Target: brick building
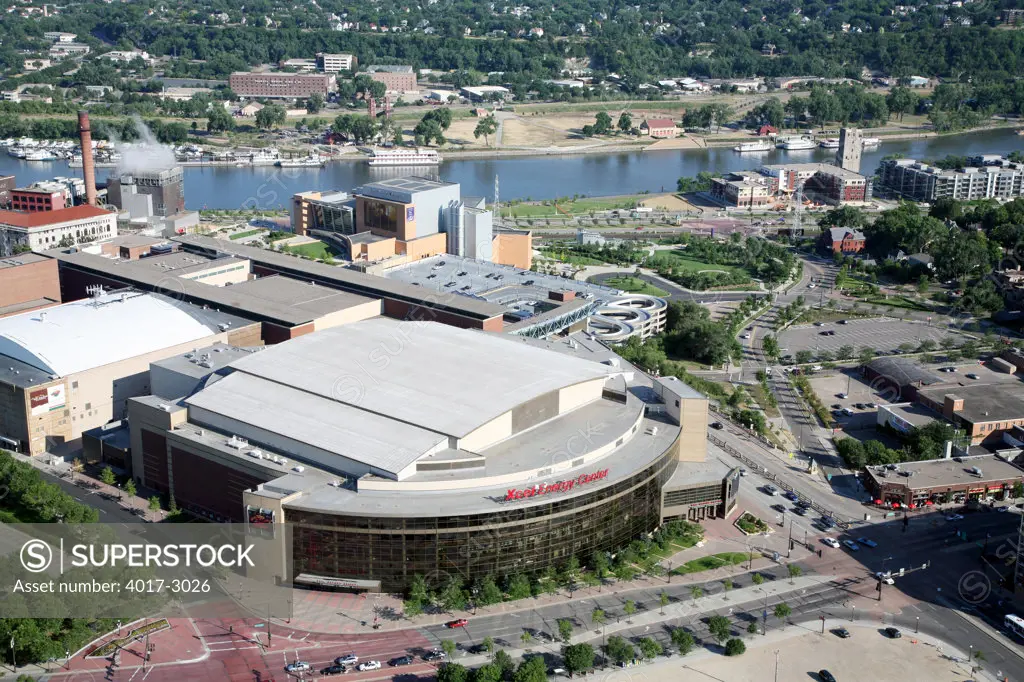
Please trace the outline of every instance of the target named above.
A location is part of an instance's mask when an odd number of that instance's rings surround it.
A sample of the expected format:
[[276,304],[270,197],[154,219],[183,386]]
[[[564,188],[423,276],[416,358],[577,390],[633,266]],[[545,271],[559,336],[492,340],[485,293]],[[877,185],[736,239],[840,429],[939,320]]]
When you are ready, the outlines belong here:
[[30,253],[24,253],[0,259],[0,317],[30,311],[61,303],[61,295],[57,261],[38,254]]
[[679,129],[671,119],[658,118],[656,119],[645,119],[639,127],[641,134],[648,135],[653,138],[666,139],[678,137],[679,133]]
[[11,208],[16,211],[34,212],[51,211],[66,208],[64,192],[51,188],[37,187],[15,188],[10,192]]
[[406,65],[372,65],[367,68],[367,74],[372,80],[386,84],[387,92],[400,93],[419,90],[415,72],[412,66]]
[[858,230],[836,227],[832,227],[827,230],[822,232],[822,248],[833,253],[841,253],[845,254],[858,253],[865,248],[866,240],[865,235]]
[[261,73],[249,72],[238,72],[230,74],[229,86],[238,96],[247,97],[278,98],[286,99],[307,98],[315,93],[325,97],[335,88],[336,78],[331,74],[312,74],[265,72]]

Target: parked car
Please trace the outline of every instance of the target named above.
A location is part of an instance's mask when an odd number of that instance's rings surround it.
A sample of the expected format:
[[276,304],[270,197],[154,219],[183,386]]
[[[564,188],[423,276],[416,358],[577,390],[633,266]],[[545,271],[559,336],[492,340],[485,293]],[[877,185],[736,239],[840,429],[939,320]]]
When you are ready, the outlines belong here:
[[342,665],[333,664],[320,669],[320,675],[325,676],[343,674],[347,672],[347,668]]
[[717,421],[710,424],[711,428],[718,430],[722,430],[724,427],[722,423]]
[[792,511],[796,514],[800,516],[806,516],[807,512],[807,511],[804,507],[795,506]]
[[297,673],[306,672],[311,670],[311,666],[308,662],[300,661],[296,661],[285,666],[285,671],[289,673]]
[[840,548],[840,544],[835,538],[827,537],[821,540],[824,544],[832,548]]
[[336,658],[334,663],[341,665],[353,665],[357,663],[359,659],[355,654],[349,654],[344,656]]
[[965,376],[970,379],[975,380],[979,379],[978,375],[974,373],[967,373]]
[[859,551],[860,547],[853,541],[848,539],[842,541],[842,544],[848,548],[849,550],[854,552]]
[[857,538],[857,543],[865,546],[871,548],[875,548],[879,545],[874,541],[866,537]]
[[409,655],[406,655],[394,658],[389,661],[389,665],[395,667],[400,666],[411,665],[414,661],[413,657]]
[[841,638],[845,639],[851,637],[851,632],[844,627],[840,627],[833,630],[832,631],[835,635]]
[[838,320],[837,323],[841,325],[845,325],[848,324],[848,320],[844,319],[840,320]]
[[892,639],[898,639],[902,637],[901,631],[894,627],[886,627],[883,631],[886,636]]
[[782,504],[775,504],[770,507],[774,510],[783,513],[787,512],[786,511],[786,507]]
[[857,403],[853,406],[857,409],[865,409],[865,404],[863,403]]
[[837,682],[836,678],[827,669],[823,669],[818,672],[818,675],[820,682]]
[[954,513],[946,516],[946,520],[951,522],[956,521],[963,520],[964,516],[958,513]]
[[848,397],[846,393],[845,392],[841,392],[837,394],[836,394],[839,399],[845,399]]
[[375,660],[370,660],[359,664],[358,669],[360,671],[366,671],[379,670],[382,666],[380,662]]
[[434,650],[427,653],[423,656],[423,660],[430,662],[439,661],[446,659],[446,652],[438,650]]
[[752,336],[748,333],[743,333],[741,336],[742,339],[750,339],[751,337]]
[[795,502],[799,500],[799,496],[795,492],[791,491],[788,491],[783,494],[785,498]]
[[454,628],[465,627],[468,623],[468,619],[460,618],[446,623],[445,627],[449,628]]
[[775,496],[778,495],[778,489],[773,486],[774,485],[769,484],[765,484],[762,488],[763,492],[771,496]]

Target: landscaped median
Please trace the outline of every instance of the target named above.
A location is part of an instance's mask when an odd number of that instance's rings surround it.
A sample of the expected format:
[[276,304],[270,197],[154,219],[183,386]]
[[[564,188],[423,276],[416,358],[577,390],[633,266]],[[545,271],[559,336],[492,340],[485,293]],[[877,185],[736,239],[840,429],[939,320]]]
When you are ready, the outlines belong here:
[[750,560],[753,553],[749,554],[745,552],[725,552],[698,558],[687,562],[675,568],[670,572],[674,575],[683,575],[711,570],[728,566],[742,565]]
[[170,627],[169,622],[165,619],[159,619],[139,626],[131,630],[123,637],[111,640],[100,645],[85,654],[85,658],[104,658],[125,647],[133,641],[142,637],[161,631]]
[[767,523],[749,512],[745,512],[737,518],[734,524],[738,529],[746,535],[756,535],[771,531]]

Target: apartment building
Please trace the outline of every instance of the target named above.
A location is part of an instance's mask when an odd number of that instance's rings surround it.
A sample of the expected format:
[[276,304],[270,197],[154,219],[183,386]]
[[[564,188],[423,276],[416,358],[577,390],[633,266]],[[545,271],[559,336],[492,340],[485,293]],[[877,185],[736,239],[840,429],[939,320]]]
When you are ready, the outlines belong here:
[[230,75],[229,82],[230,88],[241,97],[280,98],[284,99],[307,98],[314,94],[326,96],[335,88],[336,78],[330,74],[313,74],[266,72],[261,73],[251,72],[237,72]]
[[355,56],[350,54],[317,53],[316,58],[317,67],[324,73],[330,73],[351,72],[357,67],[357,60]]
[[941,197],[965,201],[993,198],[1010,200],[1024,195],[1024,165],[1000,157],[997,162],[988,157],[975,157],[970,161],[976,165],[954,169],[941,169],[913,159],[891,159],[882,162],[879,171],[880,183],[883,188],[899,196],[916,201],[933,202]]

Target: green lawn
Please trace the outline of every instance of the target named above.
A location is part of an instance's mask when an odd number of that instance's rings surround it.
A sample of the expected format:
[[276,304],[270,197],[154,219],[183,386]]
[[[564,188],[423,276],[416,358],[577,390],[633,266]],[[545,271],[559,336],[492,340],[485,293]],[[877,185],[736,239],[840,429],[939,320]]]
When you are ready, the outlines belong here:
[[323,242],[317,241],[294,246],[288,246],[282,247],[285,251],[308,258],[325,260],[332,259],[332,255]]
[[236,233],[229,235],[229,239],[234,240],[240,239],[256,235],[261,233],[266,230],[259,228],[246,231]]
[[748,561],[749,555],[745,552],[726,552],[698,558],[685,563],[672,570],[671,573],[675,575],[684,575],[723,567],[731,565],[740,565]]
[[656,251],[653,260],[656,260],[664,258],[670,261],[674,268],[695,272],[708,271],[708,270],[719,271],[749,275],[744,269],[740,267],[722,264],[711,264],[688,257],[677,251]]
[[638,278],[626,276],[607,279],[603,283],[604,285],[631,293],[645,294],[655,296],[667,296],[667,292]]
[[[602,211],[618,209],[630,209],[641,197],[638,195],[626,197],[600,197],[579,199],[574,201],[570,200],[558,202],[558,207],[571,215],[587,215],[591,211]],[[565,217],[565,213],[557,210],[551,200],[541,203],[527,203],[511,205],[502,209],[515,218]]]
[[932,309],[923,305],[914,300],[904,296],[890,296],[887,298],[883,296],[876,296],[862,299],[866,304],[888,307],[901,308],[918,311],[927,312]]
[[553,248],[539,249],[542,255],[565,263],[582,266],[593,265],[606,265],[604,261],[587,256],[584,256]]

